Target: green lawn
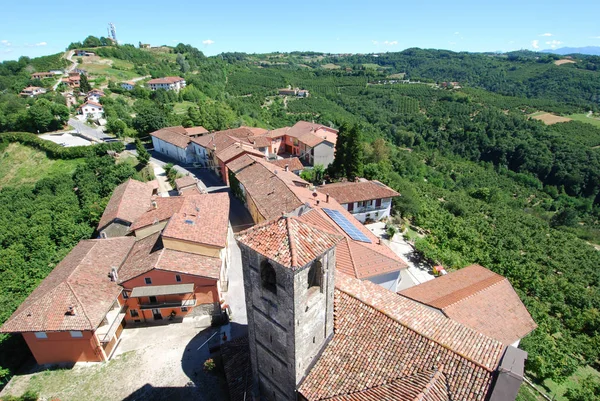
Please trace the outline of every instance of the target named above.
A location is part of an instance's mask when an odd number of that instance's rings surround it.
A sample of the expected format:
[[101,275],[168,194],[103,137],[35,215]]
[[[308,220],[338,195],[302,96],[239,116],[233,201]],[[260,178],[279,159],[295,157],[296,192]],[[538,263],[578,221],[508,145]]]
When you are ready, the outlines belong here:
[[189,108],[190,107],[197,106],[195,103],[187,101],[182,101],[184,102],[176,103],[174,105],[174,110],[173,110],[175,114],[186,114]]
[[74,173],[76,166],[84,161],[82,159],[66,160],[53,160],[46,157],[45,153],[26,146],[15,143],[11,143],[6,149],[0,152],[0,189],[6,186],[16,186],[29,184],[33,184],[39,180],[48,177],[64,173]]
[[600,118],[597,117],[591,118],[586,117],[587,113],[585,114],[581,113],[583,114],[574,114],[567,116],[570,118],[574,120],[591,124],[599,128],[600,128]]
[[600,372],[599,372],[591,367],[587,366],[578,368],[577,371],[566,380],[562,383],[559,384],[549,379],[544,381],[542,390],[547,390],[547,394],[551,397],[554,396],[556,401],[569,401],[564,396],[564,395],[568,389],[575,386],[582,379],[590,375],[593,375],[600,378]]

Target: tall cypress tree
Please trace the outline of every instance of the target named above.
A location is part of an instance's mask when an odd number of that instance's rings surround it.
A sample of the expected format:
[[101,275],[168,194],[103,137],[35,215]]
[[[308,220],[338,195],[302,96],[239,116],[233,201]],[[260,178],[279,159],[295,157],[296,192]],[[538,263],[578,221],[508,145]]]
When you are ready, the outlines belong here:
[[347,139],[345,163],[345,175],[348,180],[352,181],[357,177],[362,177],[363,173],[363,156],[362,133],[359,127],[355,125],[353,126]]
[[347,139],[349,134],[350,128],[347,123],[343,123],[340,127],[337,140],[335,149],[334,160],[328,167],[327,172],[330,177],[334,179],[340,178],[346,175],[345,172],[345,163],[346,159]]

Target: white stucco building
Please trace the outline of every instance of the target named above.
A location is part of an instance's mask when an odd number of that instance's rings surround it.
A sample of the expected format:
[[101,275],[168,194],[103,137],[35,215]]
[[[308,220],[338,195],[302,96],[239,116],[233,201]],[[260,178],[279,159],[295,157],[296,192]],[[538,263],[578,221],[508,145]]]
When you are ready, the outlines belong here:
[[360,222],[365,223],[367,220],[378,221],[390,216],[392,202],[392,198],[401,195],[379,181],[373,180],[360,179],[355,182],[343,182],[330,184],[322,186],[318,190],[323,193],[328,194],[335,199]]
[[165,77],[153,79],[147,82],[148,87],[152,90],[164,89],[168,91],[173,90],[177,92],[186,86],[186,82],[183,78],[179,77]]
[[202,127],[197,127],[185,128],[181,126],[163,128],[157,131],[150,133],[152,139],[154,150],[182,163],[193,163],[196,159],[193,147],[191,143],[191,138],[208,133],[208,131]]
[[102,105],[98,103],[91,101],[87,101],[78,108],[78,113],[82,115],[87,119],[90,118],[94,119],[98,119],[103,117],[104,110]]

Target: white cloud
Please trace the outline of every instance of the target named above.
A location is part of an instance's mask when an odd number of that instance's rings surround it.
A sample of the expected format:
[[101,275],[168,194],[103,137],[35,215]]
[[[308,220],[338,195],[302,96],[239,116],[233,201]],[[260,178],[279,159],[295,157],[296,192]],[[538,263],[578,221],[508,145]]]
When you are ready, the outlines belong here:
[[535,49],[539,49],[539,40],[533,40],[531,43],[532,47]]
[[541,36],[546,37],[550,37],[554,35],[550,33],[545,33],[538,36]]
[[36,43],[34,46],[38,47],[42,46],[46,46],[47,44],[47,42],[38,42],[40,43]]
[[387,41],[387,40],[383,42],[383,44],[389,46],[393,46],[398,45],[398,41],[394,40],[395,41]]
[[548,46],[549,44],[552,49],[558,48],[557,47],[562,44],[562,42],[557,40],[554,40],[545,42]]
[[215,43],[213,40],[207,39],[208,40],[203,40],[202,43],[207,46],[211,45]]
[[1,44],[4,46],[8,46],[7,47],[12,45],[11,42],[10,42],[7,40],[1,40],[0,43]]
[[591,39],[600,39],[600,36],[593,36],[591,37],[589,38]]
[[461,34],[457,31],[458,32],[454,32],[454,35],[458,35]]
[[452,45],[456,45],[456,42],[450,41],[449,44]]
[[374,40],[372,40],[372,42],[374,45],[378,45],[380,43],[378,41]]

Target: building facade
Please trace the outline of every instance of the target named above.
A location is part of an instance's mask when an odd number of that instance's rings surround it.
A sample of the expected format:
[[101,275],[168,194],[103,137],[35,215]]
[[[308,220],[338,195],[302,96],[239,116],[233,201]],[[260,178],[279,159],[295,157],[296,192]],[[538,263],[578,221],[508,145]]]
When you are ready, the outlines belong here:
[[174,91],[178,92],[186,86],[186,82],[183,78],[179,77],[165,77],[163,78],[158,78],[150,80],[147,83],[148,88],[154,91],[159,89],[163,89],[169,91]]

